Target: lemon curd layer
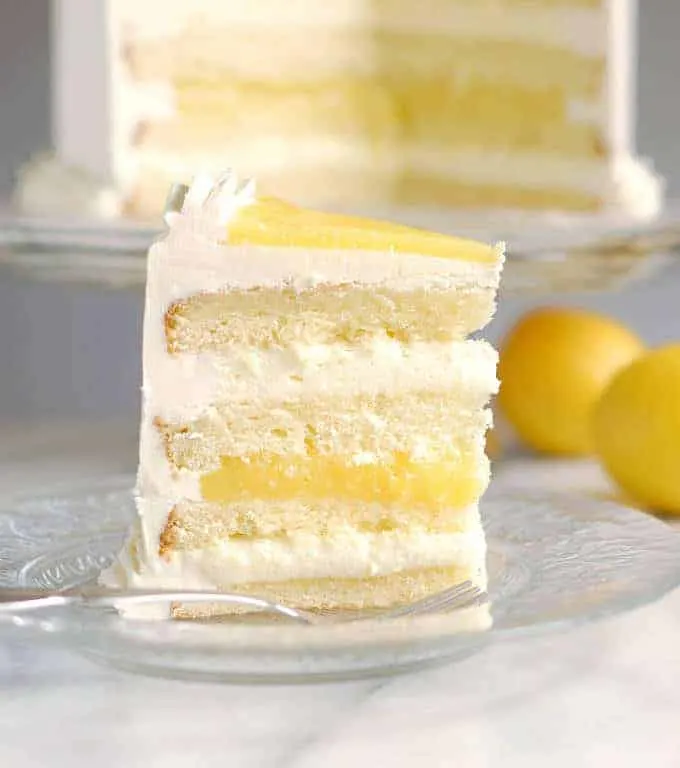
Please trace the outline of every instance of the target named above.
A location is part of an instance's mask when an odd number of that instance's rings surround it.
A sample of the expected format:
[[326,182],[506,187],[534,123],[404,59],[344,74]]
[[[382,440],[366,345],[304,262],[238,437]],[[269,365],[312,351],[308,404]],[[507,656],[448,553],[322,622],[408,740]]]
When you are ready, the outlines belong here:
[[[250,204],[239,208],[229,222],[225,242],[232,246],[275,246],[299,249],[321,250],[374,251],[396,254],[425,254],[429,257],[492,264],[499,263],[498,248],[475,241],[431,232],[398,224],[338,214],[319,212],[296,206],[275,198],[257,198]],[[308,264],[313,270],[313,260]]]
[[201,497],[206,501],[225,502],[250,498],[278,501],[300,498],[309,499],[337,498],[349,501],[366,502],[378,500],[385,504],[420,505],[434,508],[447,507],[464,507],[477,500],[485,489],[488,481],[488,463],[482,452],[475,449],[437,461],[419,463],[395,452],[391,462],[359,464],[352,457],[332,456],[286,457],[275,455],[263,455],[222,458],[220,469],[202,476],[200,480]]
[[[206,89],[185,97],[193,106],[170,123],[153,124],[140,141],[139,148],[182,152],[182,147],[193,147],[198,136],[201,146],[217,149],[223,140],[224,126],[238,121],[240,131],[256,140],[259,135],[268,135],[267,126],[275,119],[281,133],[295,139],[314,140],[319,134],[364,143],[379,152],[388,149],[395,153],[403,153],[401,166],[408,158],[408,149],[414,145],[425,145],[442,152],[484,146],[492,150],[519,151],[547,151],[564,156],[595,158],[606,155],[606,139],[598,120],[574,119],[579,109],[597,114],[595,100],[575,98],[557,84],[538,89],[510,86],[506,89],[494,83],[482,82],[476,85],[451,82],[449,78],[440,76],[425,83],[400,83],[391,87],[380,81],[335,81],[312,86],[265,87],[250,83],[226,83],[222,88]],[[225,105],[225,93],[241,105],[245,117],[235,118]],[[526,114],[536,115],[536,121],[528,124]],[[335,101],[343,92],[347,95],[339,104]],[[303,91],[303,106],[296,108]],[[466,120],[458,119],[461,114],[470,115]]]

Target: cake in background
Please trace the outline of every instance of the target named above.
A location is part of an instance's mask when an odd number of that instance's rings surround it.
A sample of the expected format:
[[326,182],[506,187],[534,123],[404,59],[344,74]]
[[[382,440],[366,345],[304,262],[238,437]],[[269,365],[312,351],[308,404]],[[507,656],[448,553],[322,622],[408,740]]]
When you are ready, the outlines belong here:
[[[256,196],[253,184],[239,185],[231,173],[220,179],[198,178],[188,192],[181,212],[168,215],[169,231],[149,251],[143,351],[143,408],[138,486],[138,522],[129,544],[104,580],[121,586],[219,590],[255,595],[306,608],[371,608],[407,603],[467,579],[485,588],[485,542],[477,505],[491,474],[483,446],[490,421],[489,398],[497,389],[495,350],[484,341],[466,338],[487,324],[493,313],[503,259],[502,248],[382,222],[311,211],[275,199]],[[488,624],[488,609],[479,608],[477,627]]]
[[128,214],[156,217],[170,182],[186,178],[197,168],[214,168],[237,159],[239,172],[258,177],[264,189],[308,205],[364,211],[423,206],[567,211],[581,213],[604,211],[639,217],[653,217],[661,203],[661,184],[644,162],[634,156],[636,9],[634,0],[410,0],[257,0],[145,0],[53,0],[54,144],[57,159],[116,185]]

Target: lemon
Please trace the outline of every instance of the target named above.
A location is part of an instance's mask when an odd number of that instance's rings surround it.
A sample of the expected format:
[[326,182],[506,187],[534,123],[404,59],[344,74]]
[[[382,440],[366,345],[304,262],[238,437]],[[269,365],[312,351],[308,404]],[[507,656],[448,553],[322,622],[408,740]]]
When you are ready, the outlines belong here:
[[498,401],[501,411],[523,441],[538,452],[566,455],[583,455],[591,452],[590,411],[612,376],[641,354],[644,349],[642,342],[635,334],[614,320],[592,312],[568,308],[540,308],[525,315],[508,334],[500,348],[499,374],[501,385]]
[[652,351],[644,355],[618,374],[604,391],[592,414],[592,432],[594,449],[609,474],[632,499],[657,511],[680,514],[680,344],[673,344]]

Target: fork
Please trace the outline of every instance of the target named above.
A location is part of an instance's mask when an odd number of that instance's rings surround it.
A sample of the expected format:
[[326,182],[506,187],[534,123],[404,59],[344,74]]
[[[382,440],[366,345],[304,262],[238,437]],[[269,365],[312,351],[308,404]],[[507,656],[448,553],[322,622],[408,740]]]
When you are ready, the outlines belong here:
[[280,616],[301,624],[338,623],[368,619],[381,620],[448,612],[482,604],[488,601],[488,594],[468,580],[414,602],[385,610],[344,612],[325,609],[314,611],[295,608],[258,597],[220,592],[196,591],[142,590],[117,591],[97,586],[75,588],[60,592],[41,590],[0,589],[0,619],[8,616],[15,619],[14,623],[22,623],[19,614],[43,608],[55,608],[73,606],[125,609],[134,606],[181,602],[185,604],[208,603],[245,607]]

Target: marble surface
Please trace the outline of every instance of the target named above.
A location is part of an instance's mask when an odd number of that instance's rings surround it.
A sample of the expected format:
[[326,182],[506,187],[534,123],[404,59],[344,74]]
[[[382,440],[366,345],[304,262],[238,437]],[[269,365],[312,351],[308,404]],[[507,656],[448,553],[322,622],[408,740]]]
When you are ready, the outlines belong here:
[[[680,710],[680,594],[679,590],[656,603],[624,616],[559,634],[499,643],[460,663],[395,678],[313,686],[247,687],[173,682],[133,676],[101,667],[68,652],[25,637],[16,630],[0,631],[0,765],[15,768],[58,766],[153,768],[232,766],[239,768],[326,768],[367,765],[484,768],[604,766],[665,768],[680,765],[680,738],[676,727]],[[84,429],[5,430],[0,456],[0,493],[102,471],[131,469],[134,462],[134,434],[115,425]],[[516,483],[602,487],[600,474],[590,465],[526,461]],[[90,448],[103,435],[105,444]]]

